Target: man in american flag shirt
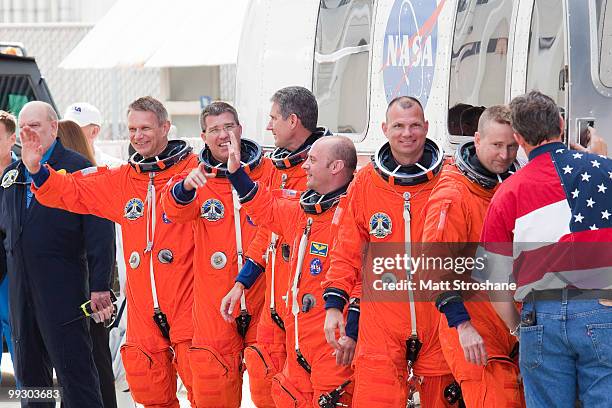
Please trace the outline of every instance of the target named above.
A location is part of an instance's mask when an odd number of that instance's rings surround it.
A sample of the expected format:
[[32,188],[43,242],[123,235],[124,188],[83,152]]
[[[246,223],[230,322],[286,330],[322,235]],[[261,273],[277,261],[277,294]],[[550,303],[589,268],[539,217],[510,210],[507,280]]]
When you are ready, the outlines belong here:
[[520,364],[528,407],[573,407],[578,398],[584,407],[612,407],[612,258],[612,161],[603,156],[568,149],[562,142],[564,122],[553,99],[536,91],[513,99],[510,105],[515,138],[528,155],[529,163],[503,183],[493,198],[484,223],[481,239],[486,259],[485,277],[491,281],[516,283],[515,300],[523,303],[520,317],[509,293],[491,293],[494,307],[511,332],[520,338]]

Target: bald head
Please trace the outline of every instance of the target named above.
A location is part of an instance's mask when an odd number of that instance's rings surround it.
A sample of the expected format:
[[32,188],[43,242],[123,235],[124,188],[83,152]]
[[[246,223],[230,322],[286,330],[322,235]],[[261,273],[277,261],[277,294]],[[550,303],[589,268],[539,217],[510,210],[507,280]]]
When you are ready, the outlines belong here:
[[31,101],[24,105],[19,114],[18,123],[20,131],[27,127],[37,133],[44,151],[46,152],[53,143],[57,136],[58,122],[58,116],[52,106],[47,103],[40,101]]
[[309,152],[308,158],[302,166],[306,172],[307,176],[307,187],[321,194],[326,194],[336,190],[348,184],[351,180],[357,164],[357,156],[355,147],[353,143],[349,138],[342,136],[327,136],[319,139],[314,143]]
[[320,144],[322,149],[324,149],[328,154],[327,158],[329,162],[336,160],[342,161],[348,175],[352,176],[357,166],[357,155],[355,145],[348,137],[342,136],[329,136],[318,139],[314,144]]

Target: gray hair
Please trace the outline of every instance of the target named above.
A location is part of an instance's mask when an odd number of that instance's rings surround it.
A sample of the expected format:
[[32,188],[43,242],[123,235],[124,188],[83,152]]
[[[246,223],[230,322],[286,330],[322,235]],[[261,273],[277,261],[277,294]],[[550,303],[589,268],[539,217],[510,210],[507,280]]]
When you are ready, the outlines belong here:
[[150,96],[145,96],[137,99],[128,106],[127,115],[132,111],[152,112],[156,117],[158,125],[162,125],[164,122],[168,121],[168,113],[166,109],[162,103],[158,100]]
[[237,112],[233,106],[228,103],[221,101],[214,101],[205,107],[202,111],[200,115],[200,122],[202,131],[206,132],[206,118],[209,116],[218,116],[224,113],[231,113],[237,125],[240,125]]
[[280,89],[272,96],[271,101],[277,103],[279,106],[282,117],[286,120],[291,114],[294,114],[301,120],[303,127],[314,133],[317,127],[318,117],[318,103],[313,93],[304,87],[296,86],[291,86]]

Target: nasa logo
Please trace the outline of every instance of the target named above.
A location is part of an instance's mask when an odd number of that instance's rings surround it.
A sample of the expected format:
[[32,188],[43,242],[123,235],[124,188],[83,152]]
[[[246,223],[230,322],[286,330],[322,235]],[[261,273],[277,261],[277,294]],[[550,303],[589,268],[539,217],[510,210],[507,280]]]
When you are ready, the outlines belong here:
[[430,0],[395,0],[389,16],[385,32],[382,67],[385,92],[388,103],[397,96],[409,95],[418,99],[425,108],[432,85],[435,66],[435,59],[437,47],[437,22],[439,14],[445,1],[441,0],[436,8],[436,2]]
[[323,267],[322,262],[321,260],[317,258],[313,258],[310,264],[310,274],[314,276],[315,276],[319,275],[322,271]]
[[144,205],[143,201],[137,198],[131,198],[126,204],[124,210],[124,217],[132,221],[137,219],[143,216],[144,212]]
[[216,222],[224,218],[224,208],[223,204],[220,200],[216,199],[207,199],[203,204],[201,208],[201,217],[206,219],[212,222]]

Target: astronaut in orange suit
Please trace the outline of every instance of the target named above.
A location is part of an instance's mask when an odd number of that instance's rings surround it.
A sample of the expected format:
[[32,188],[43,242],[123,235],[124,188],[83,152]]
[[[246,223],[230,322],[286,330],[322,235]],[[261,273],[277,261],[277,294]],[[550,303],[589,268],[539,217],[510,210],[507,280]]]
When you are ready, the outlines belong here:
[[[244,348],[255,343],[257,327],[264,301],[265,281],[259,279],[241,300],[241,305],[231,323],[225,322],[218,312],[222,298],[233,287],[235,277],[244,264],[244,252],[256,234],[257,228],[241,207],[239,200],[228,179],[226,165],[231,132],[240,138],[241,128],[236,111],[231,105],[223,102],[213,102],[203,110],[200,118],[206,147],[201,151],[199,166],[173,180],[163,194],[162,202],[168,217],[177,223],[191,223],[194,227],[195,252],[194,257],[194,330],[193,343],[190,353],[195,401],[199,408],[214,407],[240,407],[241,400]],[[252,178],[268,185],[273,165],[269,159],[263,157],[261,146],[249,140],[242,138],[241,147],[246,170]]]
[[[195,166],[196,157],[183,141],[168,141],[167,136],[170,126],[166,109],[160,102],[150,97],[142,97],[129,104],[127,117],[131,143],[136,151],[127,164],[113,169],[103,167],[86,169],[74,174],[65,174],[44,166],[32,176],[34,183],[33,189],[39,202],[45,205],[84,214],[92,214],[109,219],[121,225],[124,245],[125,262],[128,267],[126,291],[128,305],[127,340],[120,350],[133,400],[147,407],[180,407],[176,395],[177,371],[188,391],[188,396],[194,407],[191,389],[192,376],[188,358],[193,332],[192,314],[193,294],[192,254],[194,248],[190,226],[176,224],[163,213],[159,201],[161,188],[175,175]],[[23,158],[38,164],[38,141],[23,135]]]
[[345,335],[345,324],[342,311],[354,286],[363,280],[359,326],[359,338],[354,362],[355,376],[353,407],[405,407],[413,386],[419,389],[421,405],[426,408],[447,406],[442,391],[454,381],[442,355],[437,333],[440,318],[433,302],[418,301],[413,291],[404,290],[384,291],[382,285],[409,280],[410,270],[389,271],[379,276],[373,267],[374,254],[382,251],[389,256],[411,252],[411,243],[419,243],[423,232],[425,203],[436,183],[443,164],[443,153],[436,143],[426,138],[428,127],[419,101],[409,97],[399,97],[390,102],[382,129],[389,141],[378,149],[372,162],[359,171],[349,188],[345,207],[341,204],[338,209],[340,223],[336,243],[331,252],[331,265],[323,285],[327,311],[325,330],[328,341],[337,350],[343,349],[336,339],[336,332]]
[[[448,255],[474,258],[485,215],[491,199],[500,182],[519,168],[516,159],[518,145],[513,136],[509,107],[499,105],[490,107],[481,115],[474,141],[463,145],[457,150],[455,164],[443,170],[440,180],[432,193],[428,204],[423,241],[434,243],[431,250],[442,250]],[[440,323],[439,334],[443,352],[455,378],[459,383],[467,408],[507,408],[524,406],[523,393],[518,379],[519,369],[513,352],[518,345],[517,338],[509,333],[504,323],[491,306],[487,293],[462,293],[458,291],[448,291],[437,294],[436,305],[443,314]],[[435,245],[444,246],[448,245],[447,250],[435,249]],[[453,276],[446,276],[450,281]]]
[[[265,278],[266,288],[264,307],[257,330],[257,343],[248,346],[245,350],[245,363],[248,371],[252,400],[258,408],[275,408],[271,393],[272,379],[283,367],[286,357],[284,316],[286,312],[286,302],[284,298],[287,292],[291,247],[281,234],[274,233],[262,226],[258,230],[246,253],[247,260],[236,280],[236,290],[248,288],[258,276],[263,275],[261,279]],[[326,128],[317,127],[318,111],[317,101],[312,92],[305,88],[297,86],[290,86],[278,90],[271,98],[272,104],[267,129],[272,132],[276,148],[269,157],[274,166],[268,187],[272,189],[290,189],[302,192],[306,187],[306,174],[301,166],[314,142],[329,133]]]
[[[289,310],[286,316],[287,359],[282,372],[273,377],[272,394],[276,407],[325,407],[350,406],[352,393],[350,362],[352,355],[334,357],[322,329],[325,313],[320,283],[329,265],[329,250],[336,236],[337,222],[333,223],[336,206],[344,196],[357,164],[357,156],[353,143],[347,137],[331,136],[316,140],[308,154],[308,158],[302,166],[307,175],[307,190],[301,194],[291,190],[270,191],[260,184],[254,183],[240,166],[240,156],[231,152],[228,167],[231,173],[230,179],[240,196],[241,202],[256,224],[268,227],[291,243],[292,255],[290,266]],[[221,312],[225,319],[231,319],[231,314],[243,290],[236,288],[230,292],[221,305]],[[357,332],[353,332],[350,342],[354,347]],[[358,305],[348,313],[358,313]]]

